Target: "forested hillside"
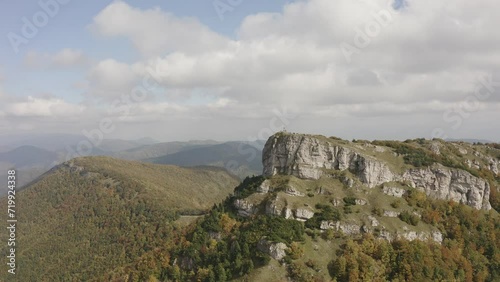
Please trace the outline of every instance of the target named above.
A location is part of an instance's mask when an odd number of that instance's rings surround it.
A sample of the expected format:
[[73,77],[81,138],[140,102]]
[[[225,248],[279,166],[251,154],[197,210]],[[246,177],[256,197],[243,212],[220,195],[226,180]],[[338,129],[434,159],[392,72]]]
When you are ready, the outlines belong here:
[[[238,182],[224,170],[216,168],[195,168],[191,169],[118,160],[104,157],[89,157],[73,160],[55,168],[42,177],[39,181],[16,194],[17,224],[17,257],[18,267],[16,277],[17,281],[102,281],[104,275],[117,271],[138,259],[143,254],[165,245],[173,236],[174,222],[183,213],[191,214],[203,212],[226,197]],[[1,280],[8,281],[9,275],[3,271]],[[7,200],[4,196],[1,200],[1,206],[6,207]],[[1,240],[6,242],[7,233],[1,232]],[[6,253],[5,245],[2,249],[2,255]],[[6,217],[2,212],[2,220]]]

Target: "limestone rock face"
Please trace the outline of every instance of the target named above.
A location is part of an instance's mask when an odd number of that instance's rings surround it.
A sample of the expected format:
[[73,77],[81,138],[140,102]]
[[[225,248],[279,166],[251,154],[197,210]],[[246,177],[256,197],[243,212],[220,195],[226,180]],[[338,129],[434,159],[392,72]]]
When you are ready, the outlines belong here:
[[487,210],[492,209],[489,200],[490,188],[488,182],[480,178],[474,176],[463,170],[448,168],[437,164],[427,168],[410,169],[403,174],[403,180],[408,181],[412,187],[418,188],[424,190],[427,195],[435,198],[449,200],[469,205],[477,209],[483,209]]
[[264,167],[263,176],[270,176],[278,174],[286,174],[295,176],[304,179],[319,179],[323,173],[321,169],[349,170],[358,176],[360,180],[369,187],[373,187],[382,183],[390,181],[395,177],[386,164],[371,157],[365,156],[358,153],[349,148],[335,145],[323,140],[310,136],[289,134],[287,135],[274,135],[267,141],[263,151],[263,163]]
[[430,146],[430,149],[434,154],[439,155],[440,155],[440,152],[441,146],[439,142],[432,142]]
[[282,214],[283,207],[281,207],[279,199],[276,196],[276,198],[267,202],[266,205],[265,211],[267,215],[281,216]]
[[238,211],[238,213],[240,216],[244,216],[246,217],[255,214],[257,211],[257,207],[253,204],[243,199],[237,199],[236,201],[235,199],[234,205]]
[[290,186],[285,189],[285,193],[289,195],[294,196],[304,197],[305,195],[306,194],[299,192],[301,191],[297,191],[294,187]]
[[284,211],[284,216],[286,219],[290,219],[293,218],[293,213],[291,209],[287,208],[285,208]]
[[285,251],[287,248],[286,244],[282,243],[273,243],[268,241],[264,239],[262,239],[258,242],[257,246],[258,250],[259,250],[270,255],[273,259],[277,260],[281,260],[282,259],[286,256],[286,252]]
[[386,240],[390,242],[396,239],[405,239],[409,241],[417,240],[426,241],[430,239],[439,244],[441,244],[443,240],[443,236],[441,232],[438,231],[426,232],[407,231],[392,233],[386,230],[381,230],[378,235],[378,238]]
[[325,230],[329,229],[333,229],[337,231],[342,231],[344,235],[356,235],[361,233],[361,226],[357,224],[337,221],[322,221],[320,225],[320,229]]
[[[485,180],[474,176],[464,170],[450,168],[437,164],[427,168],[420,168],[410,169],[401,174],[393,173],[385,162],[357,151],[364,149],[352,144],[335,142],[324,137],[296,134],[278,133],[268,139],[263,150],[263,176],[270,176],[278,174],[292,175],[300,178],[318,180],[326,170],[338,170],[343,171],[347,170],[358,178],[361,183],[371,188],[384,183],[395,181],[403,181],[408,182],[410,186],[422,189],[428,196],[439,199],[450,200],[469,205],[477,209],[491,210],[489,200],[490,186]],[[401,197],[404,190],[389,187],[384,189],[384,193],[397,197]],[[493,159],[487,167],[493,172],[498,174],[498,161]],[[305,196],[291,187],[284,191],[290,195]],[[432,145],[436,154],[441,145],[435,141]],[[354,184],[354,179],[345,185],[351,188]],[[479,167],[479,163],[471,162],[471,167]],[[479,152],[474,151],[475,155],[481,156]]]
[[355,199],[355,204],[358,205],[366,205],[367,203],[367,201],[363,199]]
[[297,220],[302,220],[304,221],[313,217],[314,216],[314,212],[309,210],[310,209],[301,208],[297,208],[295,212],[295,216]]
[[385,210],[383,214],[383,216],[388,217],[398,217],[400,213],[401,212],[391,211]]
[[270,192],[271,188],[270,187],[270,181],[268,180],[264,180],[266,181],[263,181],[261,185],[258,187],[257,192],[262,193],[266,193]]
[[404,195],[405,191],[406,190],[397,187],[385,186],[384,186],[382,191],[384,192],[382,193],[389,195],[389,196],[393,196],[399,198],[400,198]]
[[499,170],[498,168],[499,162],[496,160],[492,158],[488,158],[487,160],[488,164],[488,169],[493,172],[493,173],[497,175],[499,174]]
[[368,217],[371,227],[378,227],[380,224],[378,220],[373,216],[369,215],[371,216],[368,216]]

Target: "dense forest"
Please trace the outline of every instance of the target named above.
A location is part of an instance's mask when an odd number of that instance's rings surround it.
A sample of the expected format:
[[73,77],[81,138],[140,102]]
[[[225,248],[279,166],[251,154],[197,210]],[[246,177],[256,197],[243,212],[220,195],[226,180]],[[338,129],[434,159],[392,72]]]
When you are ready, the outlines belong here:
[[[395,240],[391,242],[375,238],[370,234],[365,234],[359,238],[354,238],[337,233],[325,232],[319,236],[313,230],[318,227],[316,217],[304,223],[279,217],[264,215],[258,215],[248,218],[238,216],[231,204],[235,196],[229,198],[222,204],[217,205],[200,221],[176,239],[169,250],[170,262],[166,267],[157,267],[157,281],[225,281],[233,279],[248,279],[248,275],[253,269],[262,267],[270,262],[270,256],[258,248],[259,241],[263,238],[273,242],[284,242],[288,247],[283,261],[287,266],[288,276],[295,281],[382,281],[498,281],[500,277],[500,222],[495,212],[478,211],[467,206],[445,201],[428,199],[420,193],[416,191],[406,196],[405,200],[411,205],[417,205],[425,209],[421,221],[438,227],[445,236],[441,245],[431,241],[419,241]],[[329,263],[327,274],[321,272],[313,259],[304,263],[298,260],[304,253],[303,241],[306,236],[312,237],[316,240],[329,240],[336,237],[342,242],[334,260]],[[261,177],[247,178],[236,190],[237,194],[244,194],[258,186],[263,181]],[[321,218],[336,218],[342,216],[342,212],[330,207],[320,207],[323,211],[317,214]]]
[[[103,281],[104,277],[118,277],[127,271],[129,265],[139,263],[130,278],[140,272],[142,278],[135,281],[143,281],[152,268],[142,262],[142,257],[154,253],[173,240],[180,227],[175,221],[182,215],[188,213],[204,213],[215,203],[223,200],[238,182],[236,178],[219,168],[203,168],[189,169],[124,161],[101,157],[90,157],[76,160],[57,167],[35,184],[17,193],[18,228],[17,229],[18,269],[16,277],[19,281]],[[155,257],[153,263],[168,267],[164,257]],[[11,275],[3,272],[0,280],[9,281],[5,275]],[[2,231],[1,238],[5,242],[7,234]],[[6,198],[2,198],[1,204],[6,207]],[[2,254],[7,253],[6,248],[2,247]]]

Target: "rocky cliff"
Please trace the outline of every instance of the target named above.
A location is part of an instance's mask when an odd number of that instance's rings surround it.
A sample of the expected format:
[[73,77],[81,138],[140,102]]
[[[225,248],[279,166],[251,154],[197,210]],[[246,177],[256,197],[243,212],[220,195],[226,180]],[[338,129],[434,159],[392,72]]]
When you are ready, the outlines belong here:
[[349,170],[358,176],[362,182],[371,187],[393,180],[394,175],[385,163],[371,157],[363,155],[347,147],[336,145],[312,136],[293,134],[279,134],[271,137],[267,142],[263,151],[263,175],[270,176],[277,174],[287,174],[306,179],[319,179],[323,173],[321,169]]
[[[394,181],[407,183],[411,186],[425,191],[427,195],[440,199],[450,200],[469,205],[477,209],[492,209],[489,201],[490,187],[487,181],[475,176],[464,170],[446,167],[438,164],[423,168],[415,168],[411,166],[405,166],[397,171],[389,165],[391,160],[397,161],[403,157],[391,152],[391,148],[375,146],[372,150],[368,150],[357,144],[346,141],[327,138],[322,136],[295,134],[280,132],[270,137],[263,150],[263,175],[268,177],[279,174],[292,175],[302,179],[311,179],[316,180],[335,171],[348,171],[358,178],[362,185],[372,188],[381,184]],[[487,162],[488,169],[497,174],[496,165],[491,165],[495,160]],[[377,152],[387,152],[391,158],[378,158]],[[434,154],[440,154],[434,149]],[[433,143],[434,148],[439,146]]]
[[405,180],[413,187],[423,189],[429,196],[440,199],[450,200],[471,206],[477,209],[483,209],[488,210],[492,208],[489,201],[490,191],[490,187],[487,181],[472,175],[464,170],[452,169],[437,164],[430,167],[419,169],[411,169],[405,172],[402,177]]

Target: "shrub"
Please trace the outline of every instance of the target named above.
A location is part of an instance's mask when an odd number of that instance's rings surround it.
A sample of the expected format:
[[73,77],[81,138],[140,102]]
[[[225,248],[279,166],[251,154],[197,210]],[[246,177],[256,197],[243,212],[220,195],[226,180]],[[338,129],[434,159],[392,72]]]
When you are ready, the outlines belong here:
[[408,224],[414,225],[415,226],[419,224],[420,219],[418,216],[407,211],[402,211],[398,217],[400,218],[400,219]]
[[383,214],[383,209],[382,209],[378,207],[374,207],[372,210],[372,214],[379,216],[382,216]]
[[352,207],[350,206],[344,206],[344,213],[347,214],[351,214],[352,212]]
[[256,192],[258,188],[262,183],[265,179],[264,177],[260,176],[256,176],[252,177],[246,177],[241,184],[236,187],[234,191],[235,196],[238,198],[245,198]]
[[344,197],[343,200],[346,206],[349,206],[356,205],[356,198],[354,197]]
[[398,200],[393,201],[391,204],[392,207],[397,209],[398,208],[401,206],[401,202],[398,198]]
[[317,204],[315,207],[320,211],[316,212],[312,218],[306,221],[305,225],[307,228],[316,229],[320,227],[321,221],[336,221],[340,220],[342,216],[341,212],[337,209],[329,205],[325,205]]
[[303,248],[299,243],[295,242],[293,242],[290,246],[290,248],[286,250],[289,257],[294,260],[298,259],[303,256],[304,252]]

